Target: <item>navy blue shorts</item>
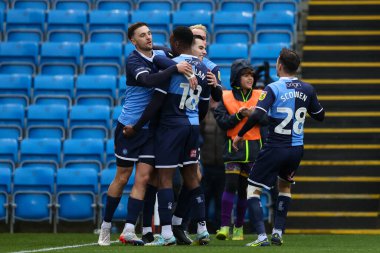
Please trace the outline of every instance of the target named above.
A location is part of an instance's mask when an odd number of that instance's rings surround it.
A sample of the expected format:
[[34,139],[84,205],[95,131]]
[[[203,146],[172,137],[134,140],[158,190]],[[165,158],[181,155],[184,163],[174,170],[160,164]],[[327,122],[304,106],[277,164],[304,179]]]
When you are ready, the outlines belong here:
[[145,129],[141,129],[137,134],[130,138],[126,138],[123,134],[123,129],[124,125],[118,122],[117,126],[115,130],[115,138],[114,136],[115,150],[116,162],[117,166],[122,167],[129,167],[133,166],[135,162],[141,162],[149,164],[154,166],[154,136],[151,130]]
[[199,153],[199,137],[200,131],[198,125],[188,126],[190,125],[176,126],[167,126],[161,125],[156,129],[155,140],[155,168],[174,168],[186,166],[186,165],[198,163]]
[[254,186],[264,188],[269,190],[277,182],[277,178],[281,179],[290,183],[294,183],[293,178],[298,168],[300,163],[303,156],[303,146],[287,147],[267,147],[263,146],[265,147],[260,151],[251,171],[248,179],[248,183]]

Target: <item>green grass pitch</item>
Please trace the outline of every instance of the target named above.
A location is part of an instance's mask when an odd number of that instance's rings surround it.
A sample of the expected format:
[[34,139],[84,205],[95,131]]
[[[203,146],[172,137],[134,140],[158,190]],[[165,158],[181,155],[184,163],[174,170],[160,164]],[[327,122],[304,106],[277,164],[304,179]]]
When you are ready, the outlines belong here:
[[[95,245],[86,246],[77,248],[55,249],[47,252],[108,253],[135,253],[143,253],[147,252],[158,253],[184,253],[189,252],[222,253],[266,252],[299,253],[328,252],[336,253],[341,252],[380,252],[380,237],[377,235],[284,235],[284,243],[281,247],[275,246],[256,248],[258,247],[244,247],[244,244],[249,242],[254,239],[253,235],[246,235],[246,240],[242,241],[219,241],[213,235],[210,245],[206,246],[181,246],[159,247],[145,247],[125,246],[119,243],[114,243],[109,247],[102,247]],[[25,251],[26,252],[43,252],[36,250],[51,248],[94,243],[97,241],[97,235],[91,234],[22,234],[10,234],[2,233],[0,236],[0,253]],[[118,235],[113,235],[111,240],[117,240]]]

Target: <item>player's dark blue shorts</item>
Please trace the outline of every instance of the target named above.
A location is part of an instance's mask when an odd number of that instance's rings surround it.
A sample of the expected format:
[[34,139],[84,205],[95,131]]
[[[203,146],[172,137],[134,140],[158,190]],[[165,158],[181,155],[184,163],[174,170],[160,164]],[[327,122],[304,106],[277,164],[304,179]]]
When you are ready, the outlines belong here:
[[198,162],[199,152],[199,137],[200,131],[198,125],[194,125],[170,126],[161,125],[156,129],[155,140],[155,168],[173,168],[185,166],[190,164],[194,164]]
[[117,166],[124,167],[129,167],[133,166],[135,162],[141,162],[149,164],[154,166],[154,136],[151,130],[145,129],[141,129],[137,134],[130,138],[126,138],[123,134],[123,129],[124,125],[119,122],[118,123],[115,130],[114,144],[115,142],[115,150],[116,162]]
[[258,187],[269,189],[277,182],[277,177],[281,179],[290,183],[294,183],[293,178],[299,166],[301,160],[303,156],[303,146],[287,147],[267,147],[263,146],[265,147],[260,151],[251,171],[248,180],[248,184]]

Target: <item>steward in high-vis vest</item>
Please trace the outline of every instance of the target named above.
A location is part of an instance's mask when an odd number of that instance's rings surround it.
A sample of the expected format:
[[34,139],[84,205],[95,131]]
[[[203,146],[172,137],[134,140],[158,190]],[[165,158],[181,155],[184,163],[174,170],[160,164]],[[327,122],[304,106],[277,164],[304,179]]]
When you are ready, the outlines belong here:
[[256,82],[256,76],[253,68],[245,59],[238,59],[232,64],[231,68],[230,83],[233,90],[224,90],[222,100],[214,112],[215,118],[218,124],[222,129],[227,131],[226,141],[223,156],[225,167],[225,188],[222,198],[221,227],[216,236],[217,239],[224,240],[228,238],[229,234],[229,227],[231,220],[231,213],[236,192],[238,193],[237,212],[237,217],[232,238],[234,240],[243,240],[243,225],[246,208],[246,199],[247,179],[253,164],[262,144],[260,131],[260,127],[254,127],[243,136],[244,141],[236,152],[232,147],[233,140],[245,123],[258,102],[262,90],[254,89]]

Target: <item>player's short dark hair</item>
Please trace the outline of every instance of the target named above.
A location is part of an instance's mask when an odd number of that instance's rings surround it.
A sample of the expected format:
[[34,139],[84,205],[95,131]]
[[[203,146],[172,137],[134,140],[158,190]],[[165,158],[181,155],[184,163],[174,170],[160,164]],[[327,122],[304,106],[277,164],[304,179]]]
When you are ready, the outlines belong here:
[[181,26],[177,26],[173,31],[173,37],[174,41],[176,41],[180,42],[183,48],[186,49],[191,48],[194,36],[192,32],[189,27]]
[[290,49],[286,48],[282,48],[281,53],[280,51],[279,61],[283,66],[286,73],[291,74],[295,74],[300,64],[300,59],[296,52]]
[[141,27],[145,26],[149,27],[148,26],[146,23],[142,22],[137,22],[128,27],[128,31],[127,36],[128,34],[128,39],[132,40],[131,39],[134,34],[135,30]]

